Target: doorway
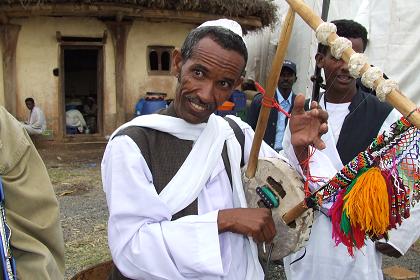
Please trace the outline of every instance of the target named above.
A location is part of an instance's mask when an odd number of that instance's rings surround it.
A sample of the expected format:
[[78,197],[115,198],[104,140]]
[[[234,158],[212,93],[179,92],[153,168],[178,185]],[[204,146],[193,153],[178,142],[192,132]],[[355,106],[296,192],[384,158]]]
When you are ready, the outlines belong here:
[[97,135],[102,133],[102,77],[103,73],[102,60],[102,47],[78,46],[62,46],[62,65],[63,75],[62,82],[64,115],[63,113],[64,133],[65,136],[89,135]]

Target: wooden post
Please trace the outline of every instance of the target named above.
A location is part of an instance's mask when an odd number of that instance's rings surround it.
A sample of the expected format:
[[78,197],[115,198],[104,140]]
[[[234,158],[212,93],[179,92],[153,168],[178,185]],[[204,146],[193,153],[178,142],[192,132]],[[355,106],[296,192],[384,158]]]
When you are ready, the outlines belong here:
[[[268,80],[267,84],[266,95],[269,98],[273,98],[276,90],[278,81],[289,42],[293,26],[295,15],[292,9],[289,7],[285,21],[280,33],[280,36],[276,52]],[[272,108],[270,107],[266,107],[262,103],[253,141],[247,168],[245,175],[249,178],[254,178],[257,166],[259,152],[265,132],[270,112]]]
[[14,116],[16,116],[17,83],[16,64],[16,51],[18,35],[21,28],[21,25],[9,24],[0,24],[0,41],[2,45],[3,67],[3,78],[4,90],[5,108]]
[[126,47],[128,35],[133,22],[117,21],[115,22],[105,22],[111,34],[113,40],[115,53],[115,67],[116,99],[116,108],[117,112],[116,119],[116,127],[126,122],[126,112],[125,108],[126,92],[125,94],[126,84],[125,66],[126,64]]

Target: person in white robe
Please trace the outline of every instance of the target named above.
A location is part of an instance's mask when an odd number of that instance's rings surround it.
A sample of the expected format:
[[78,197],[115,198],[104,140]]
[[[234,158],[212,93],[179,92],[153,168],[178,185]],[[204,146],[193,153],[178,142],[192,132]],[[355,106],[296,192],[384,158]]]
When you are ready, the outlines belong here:
[[[264,279],[264,274],[259,261],[255,242],[270,242],[275,236],[275,226],[269,209],[247,209],[240,173],[241,149],[233,131],[224,119],[213,114],[217,106],[229,98],[232,90],[242,83],[241,76],[247,60],[247,50],[242,38],[242,31],[239,24],[231,20],[222,19],[205,23],[190,33],[180,51],[176,49],[173,54],[173,68],[178,80],[175,99],[169,110],[175,110],[175,116],[156,114],[141,116],[117,129],[110,138],[101,165],[103,187],[106,194],[109,211],[108,233],[110,250],[115,264],[120,273],[117,279],[222,279],[255,280]],[[141,150],[132,137],[118,134],[133,125],[169,134],[179,140],[193,141],[192,150],[175,175],[158,195],[154,182],[158,179],[153,176],[145,157],[147,151]],[[313,106],[310,114],[303,111],[304,97],[298,95],[295,118],[303,120],[303,126],[297,128],[295,136],[303,145],[313,144],[323,149],[320,135],[326,131],[326,114]],[[234,118],[245,136],[243,160],[247,163],[254,132],[246,123]],[[174,220],[173,216],[186,207],[197,199],[197,212]],[[263,144],[260,151],[261,157],[280,157],[269,145]],[[225,142],[230,165],[231,181],[221,155]],[[172,149],[168,146],[160,149]],[[173,160],[169,155],[167,161]]]
[[71,109],[71,110],[66,111],[66,126],[73,128],[77,128],[77,130],[81,133],[83,133],[84,129],[87,128],[87,125],[85,120],[82,114],[79,110],[75,109]]
[[37,134],[41,134],[45,131],[46,127],[46,121],[45,116],[42,110],[37,106],[35,106],[35,103],[33,98],[26,98],[25,101],[26,107],[28,108],[29,112],[28,119],[22,123],[23,126],[28,133],[28,134],[32,135]]
[[[322,178],[326,181],[334,176],[350,160],[344,156],[349,150],[353,150],[353,156],[367,148],[367,144],[362,148],[353,148],[360,139],[369,144],[377,134],[389,129],[390,125],[402,116],[388,105],[380,102],[372,94],[364,92],[356,86],[356,80],[351,77],[346,64],[341,60],[337,60],[331,56],[329,48],[325,47],[325,51],[317,54],[317,63],[324,71],[326,77],[326,91],[319,101],[321,107],[328,112],[328,132],[321,137],[327,147],[323,151],[317,150],[312,156],[309,164],[311,176],[318,178]],[[383,276],[381,268],[382,262],[382,255],[377,248],[390,255],[397,250],[402,254],[416,241],[419,235],[420,221],[418,217],[419,209],[418,204],[412,210],[411,217],[401,225],[399,229],[390,231],[390,239],[388,243],[381,243],[382,248],[370,240],[365,240],[365,246],[360,250],[356,250],[353,257],[347,252],[347,247],[342,244],[336,245],[332,235],[332,225],[327,213],[333,202],[324,202],[320,210],[316,213],[309,240],[304,248],[299,251],[284,258],[284,265],[287,278],[295,280],[311,279],[382,280]],[[363,52],[366,47],[367,39],[367,33],[363,26],[353,21],[339,20],[334,22],[337,26],[337,35],[351,39],[355,52]],[[290,130],[287,130],[283,143],[285,156],[289,159],[291,164],[303,174],[299,163],[303,162],[303,158],[298,158],[291,144]],[[311,184],[312,192],[320,187],[322,183]]]

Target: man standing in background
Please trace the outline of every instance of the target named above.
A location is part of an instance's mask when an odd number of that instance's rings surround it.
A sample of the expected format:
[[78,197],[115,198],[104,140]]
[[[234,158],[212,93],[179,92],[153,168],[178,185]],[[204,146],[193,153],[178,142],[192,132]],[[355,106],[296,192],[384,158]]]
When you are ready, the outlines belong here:
[[[284,110],[290,113],[293,107],[294,100],[296,96],[291,89],[297,80],[296,73],[296,63],[285,59],[278,82],[278,86],[276,90],[275,100]],[[264,137],[265,142],[278,152],[283,149],[282,144],[285,128],[287,124],[287,118],[283,113],[279,113],[276,108],[272,108],[269,117],[268,123]],[[262,101],[264,96],[263,94],[257,94],[252,102],[248,114],[247,123],[255,130],[261,108]]]

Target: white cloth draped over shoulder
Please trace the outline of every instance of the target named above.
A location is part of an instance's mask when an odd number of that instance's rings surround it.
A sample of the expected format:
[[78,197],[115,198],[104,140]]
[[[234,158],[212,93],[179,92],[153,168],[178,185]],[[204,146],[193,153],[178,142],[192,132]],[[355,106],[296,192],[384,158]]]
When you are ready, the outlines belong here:
[[[224,119],[212,114],[206,124],[190,124],[181,119],[163,115],[154,114],[137,117],[114,132],[106,149],[102,164],[102,178],[110,213],[109,226],[109,243],[114,261],[122,273],[133,279],[263,279],[263,273],[258,260],[256,246],[252,239],[241,235],[227,232],[218,235],[217,222],[218,209],[247,207],[240,174],[241,149],[232,129]],[[178,172],[159,195],[155,191],[151,174],[136,144],[127,136],[119,136],[113,139],[114,135],[121,129],[132,125],[151,128],[171,134],[181,139],[194,141],[192,150]],[[190,204],[198,197],[198,215],[190,215],[171,222],[172,215]],[[252,129],[237,118],[233,118],[245,133],[245,161],[247,161],[253,135]],[[230,185],[221,155],[225,140],[231,168],[233,191]],[[279,157],[268,145],[263,144],[260,155],[268,157]]]

